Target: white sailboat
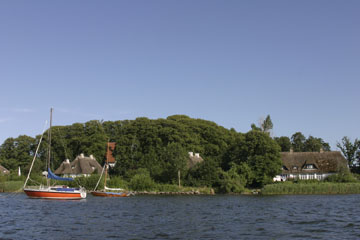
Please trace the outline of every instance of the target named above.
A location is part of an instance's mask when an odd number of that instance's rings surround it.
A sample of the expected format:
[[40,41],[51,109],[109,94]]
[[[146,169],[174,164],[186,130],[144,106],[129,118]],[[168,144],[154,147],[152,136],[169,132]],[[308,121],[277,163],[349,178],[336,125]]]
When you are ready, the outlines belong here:
[[[92,195],[102,197],[127,197],[133,195],[131,192],[124,191],[124,189],[118,188],[110,188],[106,186],[108,176],[108,172],[109,166],[111,166],[115,165],[115,161],[109,160],[112,158],[111,155],[112,152],[110,148],[112,147],[114,148],[115,147],[115,143],[109,143],[108,141],[107,148],[107,156],[105,165],[101,174],[98,182],[95,188],[91,193]],[[99,191],[100,190],[96,191],[97,188],[104,172],[105,170],[104,185],[104,189]]]

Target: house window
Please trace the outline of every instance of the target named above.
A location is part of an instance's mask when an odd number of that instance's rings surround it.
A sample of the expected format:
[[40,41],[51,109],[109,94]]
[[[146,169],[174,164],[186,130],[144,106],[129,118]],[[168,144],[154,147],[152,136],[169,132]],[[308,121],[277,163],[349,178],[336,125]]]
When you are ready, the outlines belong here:
[[314,165],[312,164],[306,164],[305,167],[305,169],[314,169]]
[[292,168],[293,170],[297,170],[299,168],[297,166],[293,166]]

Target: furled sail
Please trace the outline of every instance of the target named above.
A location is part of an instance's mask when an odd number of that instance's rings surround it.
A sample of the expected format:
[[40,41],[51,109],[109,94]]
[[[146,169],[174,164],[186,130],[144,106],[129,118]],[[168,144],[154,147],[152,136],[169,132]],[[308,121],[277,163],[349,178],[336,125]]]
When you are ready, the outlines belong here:
[[124,189],[122,188],[109,188],[105,186],[105,190],[118,191],[124,191]]
[[71,178],[66,178],[60,177],[54,174],[50,169],[49,167],[48,169],[48,173],[47,178],[48,178],[61,181],[72,181],[75,179]]

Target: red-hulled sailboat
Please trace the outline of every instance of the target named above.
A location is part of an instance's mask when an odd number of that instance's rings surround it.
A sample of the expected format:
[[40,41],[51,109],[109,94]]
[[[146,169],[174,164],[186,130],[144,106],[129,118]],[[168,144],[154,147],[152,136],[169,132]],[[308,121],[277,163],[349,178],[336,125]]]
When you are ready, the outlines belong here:
[[60,185],[50,186],[50,179],[58,180],[63,181],[73,181],[73,178],[65,178],[57,176],[50,170],[51,145],[51,137],[52,113],[53,109],[51,107],[50,112],[50,127],[48,132],[49,138],[48,158],[47,163],[47,171],[42,173],[47,176],[47,185],[45,186],[42,185],[38,186],[26,186],[28,181],[30,178],[31,171],[35,161],[39,147],[43,138],[44,130],[43,132],[36,150],[29,172],[26,181],[25,181],[23,189],[27,196],[31,198],[54,199],[85,199],[87,194],[85,189],[81,187],[79,188],[71,188],[64,185]]

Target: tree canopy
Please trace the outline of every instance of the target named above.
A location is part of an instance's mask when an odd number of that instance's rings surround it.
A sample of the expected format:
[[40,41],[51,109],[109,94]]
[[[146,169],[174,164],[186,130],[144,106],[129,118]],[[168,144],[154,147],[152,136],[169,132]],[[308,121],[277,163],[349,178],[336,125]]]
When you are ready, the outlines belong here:
[[297,132],[292,135],[291,140],[291,146],[294,152],[319,152],[321,149],[325,151],[330,151],[330,145],[321,138],[317,138],[310,135],[307,139],[301,132]]
[[[196,119],[183,115],[174,115],[166,118],[152,119],[141,117],[134,120],[112,121],[102,121],[94,120],[83,123],[76,123],[66,126],[53,126],[52,131],[52,147],[51,168],[55,170],[66,159],[74,160],[78,154],[93,155],[101,165],[105,161],[107,141],[117,142],[117,144],[113,154],[118,163],[109,171],[112,176],[121,176],[130,182],[136,176],[132,183],[136,185],[139,179],[145,178],[158,183],[172,184],[176,183],[179,170],[181,173],[181,182],[190,186],[203,186],[214,187],[222,191],[241,191],[245,187],[260,187],[271,181],[273,177],[281,171],[280,151],[287,151],[292,147],[298,151],[309,150],[317,150],[327,144],[320,138],[309,137],[307,140],[300,132],[295,133],[291,138],[283,137],[273,139],[268,132],[273,126],[269,114],[260,128],[252,125],[252,130],[246,133],[240,133],[232,129],[227,129],[213,122],[200,119]],[[8,138],[0,147],[0,164],[13,171],[19,166],[26,170],[29,166],[39,141],[40,135],[34,138],[23,135],[16,138]],[[45,132],[37,157],[41,160],[35,165],[34,170],[39,172],[44,170],[47,157],[48,137]],[[188,152],[200,153],[204,161],[191,168],[187,165],[189,157]]]
[[274,139],[278,144],[280,147],[282,152],[289,152],[292,146],[291,142],[289,138],[290,137],[282,136],[280,137],[275,137]]
[[349,137],[345,136],[344,138],[343,136],[341,143],[337,142],[337,147],[340,149],[344,156],[347,160],[350,167],[354,167],[355,164],[359,162],[357,162],[359,155],[360,141],[357,139],[354,140],[354,143],[351,141]]

